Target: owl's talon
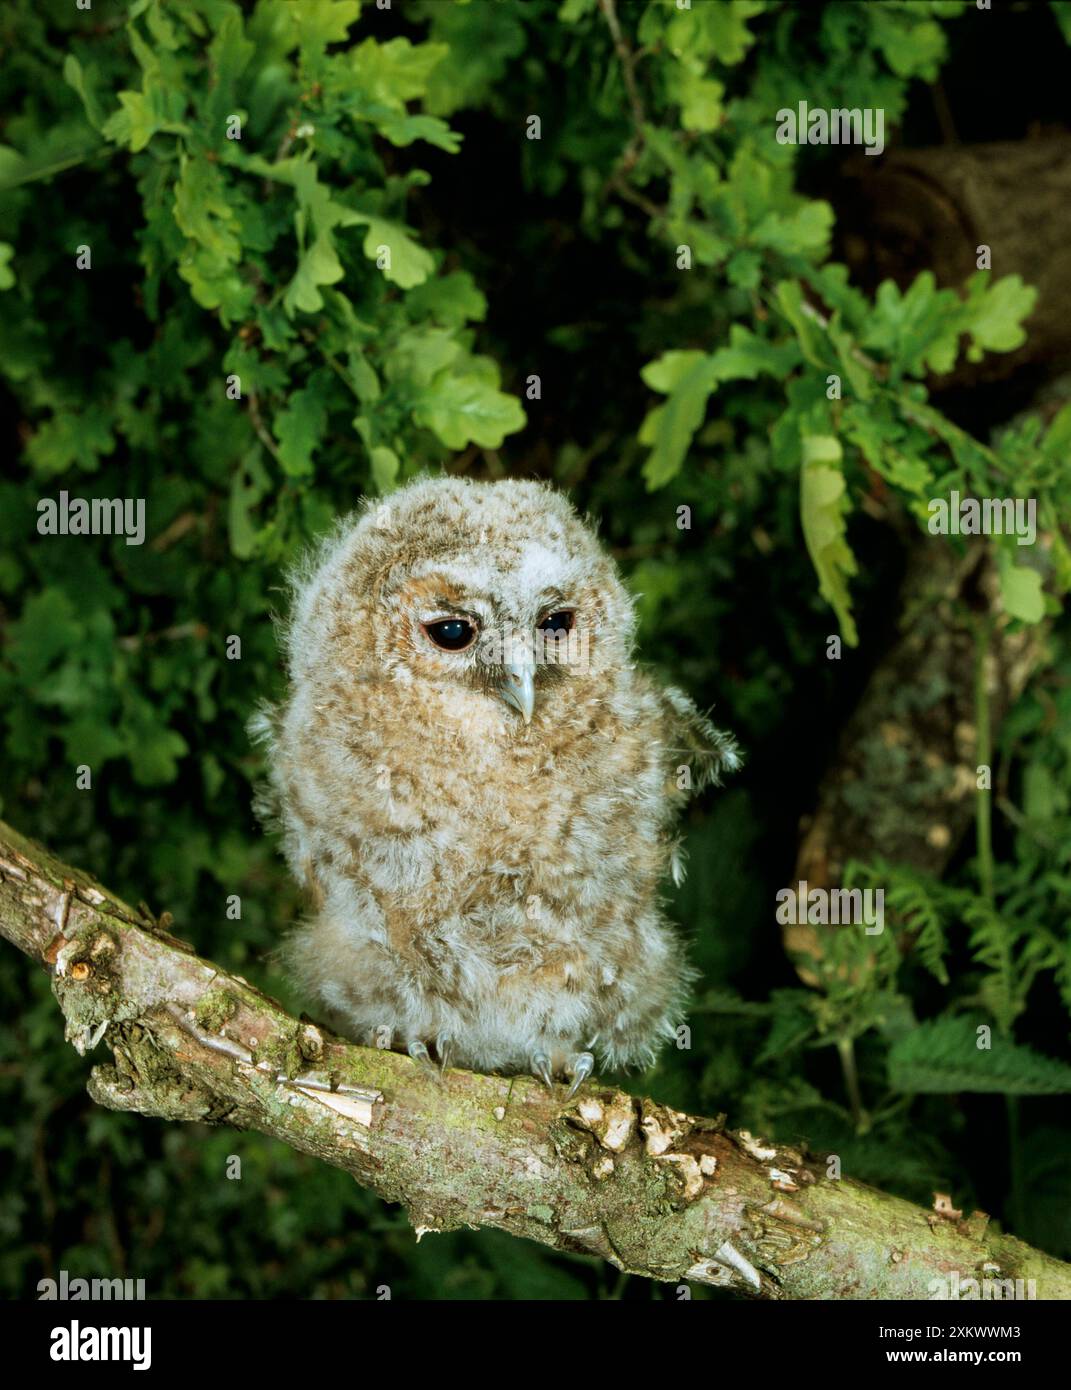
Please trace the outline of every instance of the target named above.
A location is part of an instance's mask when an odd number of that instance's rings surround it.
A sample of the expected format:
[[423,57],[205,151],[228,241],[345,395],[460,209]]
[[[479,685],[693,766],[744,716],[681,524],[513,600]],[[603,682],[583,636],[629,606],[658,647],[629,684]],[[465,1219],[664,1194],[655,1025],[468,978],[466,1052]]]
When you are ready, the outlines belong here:
[[553,1079],[550,1058],[544,1051],[537,1051],[530,1056],[530,1068],[532,1073],[546,1085],[548,1089],[553,1089]]
[[572,1067],[573,1078],[566,1099],[571,1100],[574,1096],[583,1082],[591,1075],[594,1068],[594,1058],[591,1052],[585,1051],[578,1054],[574,1060]]
[[426,1074],[438,1082],[442,1079],[439,1069],[433,1061],[426,1045],[422,1041],[416,1040],[409,1043],[407,1049],[408,1054],[421,1068]]
[[439,1033],[435,1041],[435,1048],[439,1063],[440,1071],[444,1073],[449,1065],[451,1056],[453,1052],[453,1039],[449,1034]]

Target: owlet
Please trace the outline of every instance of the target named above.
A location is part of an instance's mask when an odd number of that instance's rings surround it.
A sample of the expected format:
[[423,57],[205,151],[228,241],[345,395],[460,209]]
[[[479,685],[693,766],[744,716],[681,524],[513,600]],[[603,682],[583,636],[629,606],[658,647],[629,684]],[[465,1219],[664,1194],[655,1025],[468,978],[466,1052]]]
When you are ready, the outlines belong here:
[[430,1067],[432,1049],[440,1065],[573,1078],[571,1094],[593,1067],[647,1066],[679,1024],[691,973],[681,943],[660,909],[659,886],[667,872],[682,873],[671,830],[685,796],[738,764],[737,746],[676,689],[663,689],[633,661],[634,609],[612,560],[563,496],[526,480],[483,483],[444,478],[414,482],[344,521],[298,571],[285,635],[290,683],[286,699],[254,721],[268,745],[273,805],[291,869],[308,889],[314,913],[287,941],[288,965],[339,1032],[361,1042],[398,1047]]

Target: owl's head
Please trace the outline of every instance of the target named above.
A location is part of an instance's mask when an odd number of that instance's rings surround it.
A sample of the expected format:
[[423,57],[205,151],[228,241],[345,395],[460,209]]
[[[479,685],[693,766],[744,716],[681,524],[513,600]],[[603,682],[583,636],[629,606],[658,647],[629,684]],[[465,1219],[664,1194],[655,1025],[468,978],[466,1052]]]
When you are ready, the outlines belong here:
[[524,725],[564,700],[578,699],[628,662],[634,635],[634,609],[609,556],[563,495],[540,483],[509,480],[491,483],[445,478],[414,482],[349,518],[299,575],[288,637],[292,678],[302,679],[327,666],[333,674],[452,685],[504,703]]

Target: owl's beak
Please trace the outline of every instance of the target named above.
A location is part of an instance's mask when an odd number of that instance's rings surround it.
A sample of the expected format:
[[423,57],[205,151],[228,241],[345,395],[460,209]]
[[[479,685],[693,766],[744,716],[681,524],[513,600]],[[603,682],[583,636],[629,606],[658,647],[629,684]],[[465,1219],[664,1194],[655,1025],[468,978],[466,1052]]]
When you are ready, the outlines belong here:
[[521,713],[526,725],[530,723],[535,703],[535,688],[534,683],[535,665],[530,663],[509,663],[505,664],[506,678],[497,688],[497,692],[504,702]]

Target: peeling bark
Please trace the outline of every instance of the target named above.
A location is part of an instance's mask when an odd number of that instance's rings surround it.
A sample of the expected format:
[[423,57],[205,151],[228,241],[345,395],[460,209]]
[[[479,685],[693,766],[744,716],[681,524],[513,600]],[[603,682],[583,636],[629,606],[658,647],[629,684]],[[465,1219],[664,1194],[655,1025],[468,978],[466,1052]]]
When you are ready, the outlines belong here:
[[558,1249],[596,1255],[625,1271],[672,1283],[698,1281],[769,1299],[930,1298],[934,1279],[1034,1279],[1039,1299],[1071,1298],[1071,1267],[998,1231],[985,1215],[924,1209],[846,1178],[831,1180],[817,1158],[725,1128],[723,1119],[698,1118],[590,1081],[570,1103],[528,1078],[504,1078],[451,1070],[440,1083],[406,1056],[356,1046],[288,1013],[241,978],[220,969],[94,882],[0,823],[0,934],[48,969],[66,1024],[66,1037],[82,1054],[104,1040],[114,1059],[92,1069],[88,1091],[100,1105],[173,1120],[194,1120],[257,1130],[346,1171],[385,1200],[403,1202],[418,1233],[489,1225]]

